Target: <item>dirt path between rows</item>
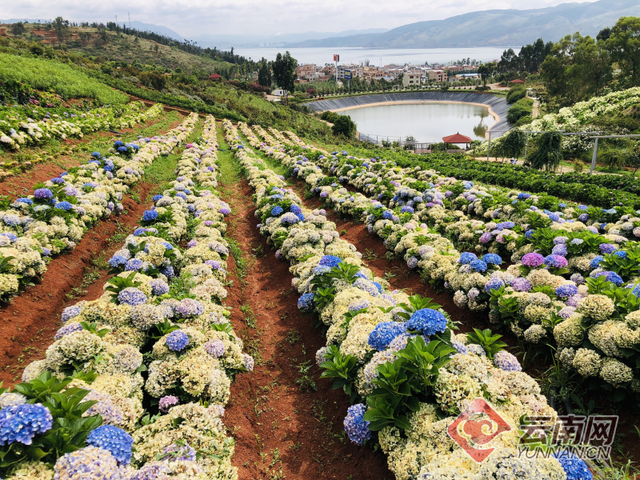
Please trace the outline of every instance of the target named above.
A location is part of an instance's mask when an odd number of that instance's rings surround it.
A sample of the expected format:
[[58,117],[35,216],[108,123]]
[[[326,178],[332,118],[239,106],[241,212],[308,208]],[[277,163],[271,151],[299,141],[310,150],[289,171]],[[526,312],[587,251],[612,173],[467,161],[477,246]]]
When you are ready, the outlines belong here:
[[[229,280],[233,281],[226,304],[233,307],[231,320],[236,330],[245,342],[246,350],[256,358],[256,367],[252,373],[239,375],[233,385],[225,419],[236,440],[234,463],[239,469],[239,479],[244,480],[267,479],[343,479],[374,480],[393,479],[383,455],[366,447],[361,448],[351,444],[344,434],[342,423],[349,405],[348,397],[340,390],[332,390],[329,381],[319,379],[319,370],[315,363],[315,352],[325,344],[321,332],[313,327],[311,317],[303,317],[297,308],[297,293],[291,287],[291,275],[286,261],[278,260],[256,227],[255,209],[251,201],[252,189],[241,174],[232,179],[222,168],[222,198],[229,203],[232,209],[227,237],[237,243],[243,253],[242,260],[229,258]],[[237,172],[237,163],[229,153],[221,155],[221,162],[234,163]],[[227,148],[221,141],[221,148]]]

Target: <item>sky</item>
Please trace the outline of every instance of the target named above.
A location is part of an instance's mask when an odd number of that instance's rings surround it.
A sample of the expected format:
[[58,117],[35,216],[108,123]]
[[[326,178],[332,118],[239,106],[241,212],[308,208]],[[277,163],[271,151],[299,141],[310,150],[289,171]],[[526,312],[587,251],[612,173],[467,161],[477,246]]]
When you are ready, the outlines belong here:
[[[313,31],[320,32],[336,32],[353,29],[382,28],[392,28],[419,21],[438,20],[473,11],[495,9],[521,9],[542,8],[570,2],[574,0],[473,0],[403,0],[399,1],[379,0],[108,0],[22,0],[0,2],[0,19],[25,18],[46,20],[61,16],[72,21],[113,21],[117,14],[119,22],[126,21],[128,11],[132,20],[167,26],[186,38],[203,34],[237,34],[270,35]],[[590,3],[596,0],[576,0]]]

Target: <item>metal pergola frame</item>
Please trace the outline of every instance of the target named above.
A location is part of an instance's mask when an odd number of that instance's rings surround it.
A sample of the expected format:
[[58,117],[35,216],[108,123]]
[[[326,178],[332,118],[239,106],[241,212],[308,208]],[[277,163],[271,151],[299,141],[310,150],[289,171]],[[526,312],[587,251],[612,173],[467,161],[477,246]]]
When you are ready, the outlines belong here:
[[640,134],[628,134],[624,135],[604,135],[590,136],[589,139],[595,139],[595,143],[594,148],[590,170],[590,174],[593,174],[596,165],[598,152],[598,143],[599,139],[614,138],[636,138],[640,137]]

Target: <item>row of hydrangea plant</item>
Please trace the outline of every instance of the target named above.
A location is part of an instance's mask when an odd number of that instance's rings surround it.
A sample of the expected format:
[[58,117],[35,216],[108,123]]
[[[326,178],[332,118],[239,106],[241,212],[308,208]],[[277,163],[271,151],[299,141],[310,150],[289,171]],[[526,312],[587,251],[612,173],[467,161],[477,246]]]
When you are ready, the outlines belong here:
[[0,117],[0,147],[16,150],[21,148],[44,143],[48,141],[75,137],[82,138],[84,134],[97,131],[130,128],[138,124],[152,119],[158,116],[163,110],[163,104],[156,104],[145,110],[143,102],[132,102],[126,105],[100,107],[87,112],[73,111],[69,113],[65,111],[62,115],[56,113],[51,114],[45,109],[40,109],[42,118],[35,119],[28,116],[20,115],[11,110],[7,111],[8,115]]
[[36,185],[33,194],[12,201],[7,196],[0,200],[0,299],[5,300],[18,292],[21,284],[29,283],[36,277],[43,274],[52,255],[72,251],[87,230],[99,220],[123,212],[122,199],[143,176],[145,168],[150,165],[161,155],[166,155],[187,138],[194,128],[197,121],[197,114],[192,114],[179,126],[169,131],[165,136],[139,139],[133,156],[113,154],[107,157],[95,151],[86,164],[73,168],[46,182]]
[[81,302],[62,311],[63,324],[44,358],[25,367],[21,384],[0,395],[0,472],[5,479],[57,480],[82,478],[87,480],[236,479],[238,473],[231,463],[235,442],[227,434],[222,419],[235,374],[253,369],[253,358],[243,353],[243,343],[235,334],[228,319],[229,312],[224,306],[228,248],[224,235],[229,206],[216,195],[217,153],[215,119],[208,117],[201,139],[187,146],[176,168],[176,180],[161,194],[154,196],[155,207],[145,213],[142,223],[110,260],[114,275],[105,285],[103,295],[97,300]]
[[[535,459],[519,458],[517,451],[518,435],[516,426],[521,417],[543,414],[555,419],[556,414],[541,394],[539,385],[522,371],[516,358],[502,349],[503,344],[488,344],[489,333],[454,335],[446,313],[429,299],[399,291],[390,291],[385,280],[374,275],[364,264],[355,246],[339,238],[334,223],[327,221],[324,210],[307,210],[294,192],[287,188],[283,177],[277,175],[242,142],[236,128],[229,122],[224,122],[225,135],[254,190],[260,231],[277,250],[276,257],[290,261],[294,287],[301,294],[298,305],[301,310],[320,318],[328,343],[315,354],[325,377],[335,379],[334,388],[342,388],[354,404],[347,413],[343,426],[351,441],[357,444],[377,444],[387,456],[389,467],[397,479],[507,478],[516,470],[521,478],[564,479],[592,478],[584,462],[570,455]],[[513,429],[495,439],[496,452],[483,464],[475,463],[446,433],[448,424],[476,398],[487,398]],[[583,476],[570,476],[568,472],[579,471]]]
[[[379,196],[372,199],[358,193],[349,192],[337,183],[335,177],[326,177],[315,163],[302,156],[291,157],[280,152],[279,157],[298,175],[305,179],[314,192],[324,198],[340,213],[362,219],[368,224],[369,230],[379,235],[391,253],[404,256],[409,268],[418,268],[427,281],[453,292],[456,305],[474,310],[489,310],[489,320],[505,326],[527,343],[545,353],[555,354],[561,367],[571,372],[576,372],[594,387],[612,391],[614,399],[622,400],[630,390],[635,394],[640,390],[636,346],[640,345],[639,300],[640,288],[637,284],[639,249],[636,244],[619,235],[609,234],[602,236],[588,231],[586,242],[603,255],[580,252],[579,236],[569,239],[570,232],[549,228],[548,235],[553,235],[551,252],[544,257],[532,243],[524,247],[510,258],[514,263],[505,270],[501,270],[502,258],[493,252],[479,258],[472,252],[461,253],[454,247],[466,245],[456,235],[446,238],[431,231],[423,221],[447,230],[445,218],[446,211],[442,201],[425,208],[424,194],[398,186],[399,193],[388,204],[396,203],[395,208],[385,208]],[[416,199],[420,198],[415,209],[406,203],[406,198]],[[500,238],[506,221],[492,230]],[[570,252],[583,253],[567,260]],[[461,218],[465,213],[451,209]],[[433,211],[440,211],[443,216],[433,216]],[[434,217],[443,219],[441,225]]]

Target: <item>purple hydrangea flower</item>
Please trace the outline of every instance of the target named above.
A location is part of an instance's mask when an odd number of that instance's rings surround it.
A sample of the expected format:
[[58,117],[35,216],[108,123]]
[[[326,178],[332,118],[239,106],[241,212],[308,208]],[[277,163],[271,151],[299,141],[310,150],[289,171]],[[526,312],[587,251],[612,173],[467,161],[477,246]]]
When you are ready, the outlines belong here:
[[34,192],[34,197],[39,200],[49,200],[53,198],[53,194],[51,190],[47,188],[39,188],[41,189],[36,189]]
[[507,351],[501,350],[495,354],[493,361],[495,366],[505,371],[522,371],[522,368],[519,362],[515,356]]
[[184,318],[195,317],[202,314],[204,310],[204,308],[201,302],[197,300],[189,298],[184,298],[177,306],[176,304],[175,310],[177,314]]
[[521,277],[517,277],[519,278],[514,279],[511,284],[510,286],[516,291],[521,292],[528,292],[531,290],[532,286],[530,282],[525,278]]
[[221,357],[225,352],[225,345],[223,341],[218,339],[214,339],[204,343],[204,347],[208,354],[216,358]]
[[159,410],[163,413],[167,413],[171,407],[176,405],[179,404],[179,400],[176,396],[170,395],[169,396],[165,396],[159,399]]
[[565,268],[568,264],[566,258],[561,256],[552,254],[547,256],[544,260],[544,264],[548,267],[555,268]]
[[603,243],[599,245],[599,251],[604,254],[610,254],[617,250],[617,248],[614,244]]
[[544,264],[545,258],[541,254],[535,253],[528,253],[522,257],[522,265],[531,268],[535,268],[539,267]]

